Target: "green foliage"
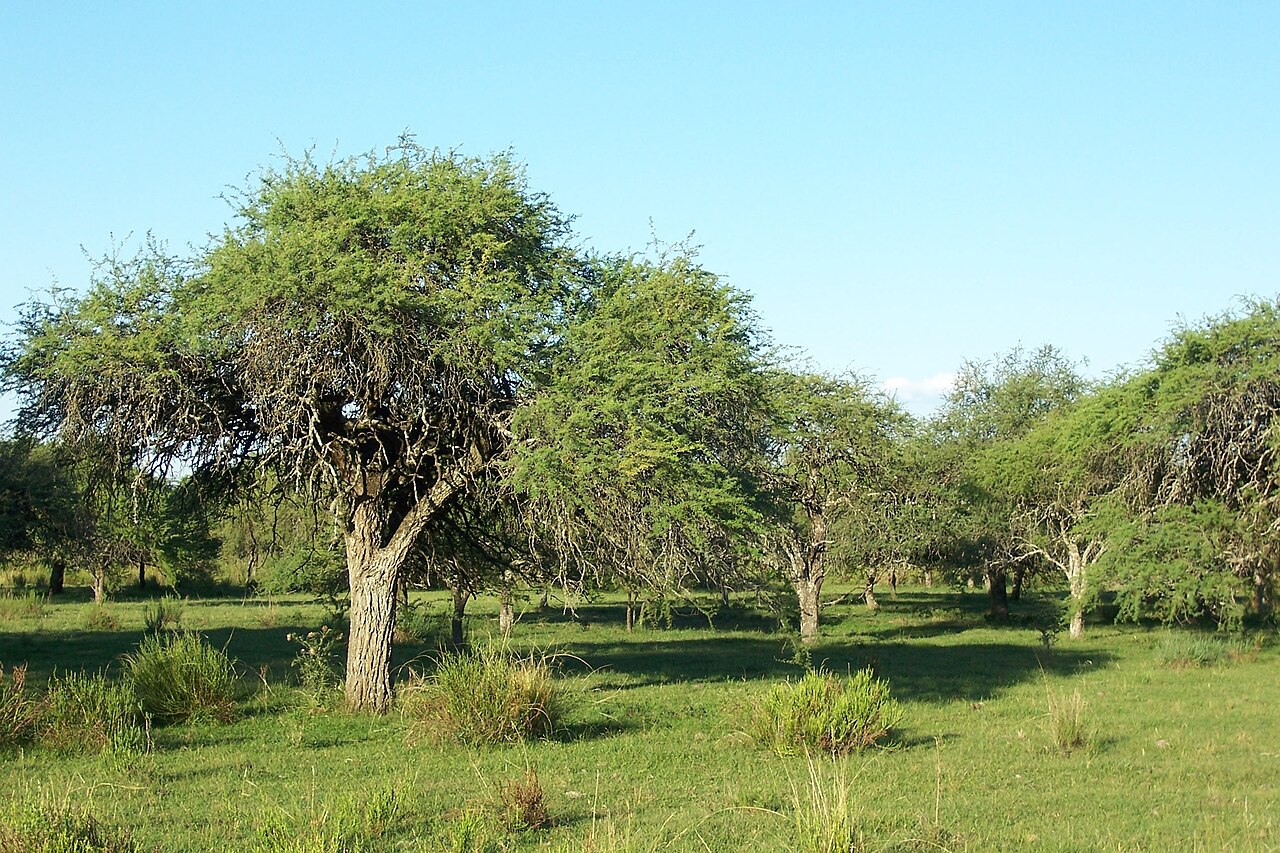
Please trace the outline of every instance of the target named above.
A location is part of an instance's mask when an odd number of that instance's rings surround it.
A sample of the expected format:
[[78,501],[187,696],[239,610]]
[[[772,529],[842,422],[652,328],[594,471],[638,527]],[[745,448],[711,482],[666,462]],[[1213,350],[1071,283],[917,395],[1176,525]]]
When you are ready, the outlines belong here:
[[498,645],[484,644],[471,651],[443,656],[430,679],[416,685],[405,698],[405,708],[434,734],[451,738],[470,745],[506,743],[549,737],[556,731],[563,711],[563,690],[556,682],[550,661],[544,656],[517,657]]
[[195,633],[175,632],[163,635],[147,635],[141,642],[136,651],[124,657],[124,673],[144,711],[160,722],[171,723],[210,719],[228,723],[235,715],[237,701],[241,693],[241,683],[232,660]]
[[146,752],[150,749],[149,724],[138,698],[129,685],[111,681],[102,674],[65,673],[51,678],[42,706],[37,735],[40,741],[55,748],[66,750],[134,755]]
[[40,714],[40,704],[28,695],[25,685],[27,665],[22,664],[12,667],[6,679],[2,664],[0,667],[0,747],[20,742],[29,737]]
[[144,853],[125,829],[106,825],[82,809],[63,804],[31,803],[12,803],[0,817],[0,849],[8,853]]
[[772,687],[753,710],[750,732],[756,741],[782,755],[813,751],[842,755],[867,748],[882,740],[901,722],[902,712],[897,703],[890,698],[888,683],[875,678],[870,669],[863,669],[844,679],[820,669],[806,673],[798,682],[789,682]]

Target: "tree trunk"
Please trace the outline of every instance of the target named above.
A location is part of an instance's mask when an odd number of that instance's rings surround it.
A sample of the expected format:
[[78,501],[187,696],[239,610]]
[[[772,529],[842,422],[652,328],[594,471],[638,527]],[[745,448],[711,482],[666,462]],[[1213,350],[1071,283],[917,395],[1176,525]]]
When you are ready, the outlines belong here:
[[138,589],[146,589],[146,567],[145,558],[139,556],[137,561],[138,577]]
[[1069,630],[1070,639],[1081,639],[1084,635],[1084,610],[1083,606],[1084,582],[1082,567],[1077,557],[1073,554],[1072,564],[1069,576],[1072,615]]
[[1006,571],[1002,568],[989,568],[986,573],[986,584],[989,597],[990,609],[989,615],[996,620],[1008,620],[1009,614]]
[[931,589],[934,585],[934,573],[933,569],[925,569],[923,573],[923,578],[924,586]]
[[453,606],[451,620],[451,644],[456,649],[463,649],[466,641],[464,622],[465,610],[470,597],[468,592],[459,586],[452,589]]
[[819,624],[821,580],[803,579],[793,580],[793,585],[798,598],[800,611],[800,634],[802,642],[808,644],[817,641]]
[[59,595],[64,592],[65,576],[65,561],[59,557],[54,557],[50,562],[49,595]]
[[1011,600],[1020,601],[1026,570],[1022,565],[1019,565],[1014,572],[1012,589],[1009,596]]
[[499,608],[499,628],[501,637],[505,640],[509,640],[512,634],[514,625],[514,617],[513,606],[511,598],[511,590],[503,588],[500,593]]
[[382,535],[379,515],[373,501],[365,501],[357,506],[351,518],[345,535],[350,596],[350,629],[348,641],[345,697],[349,709],[385,713],[390,710],[393,698],[391,660],[397,603],[397,575],[407,549],[380,548]]
[[627,632],[632,632],[635,626],[636,617],[635,598],[635,593],[631,590],[627,590],[625,624]]
[[1254,576],[1254,610],[1257,615],[1264,616],[1271,611],[1270,578],[1267,572],[1261,569],[1256,569]]
[[106,592],[107,563],[104,561],[97,564],[93,570],[91,582],[94,600],[96,604],[105,604],[107,591]]
[[873,571],[869,571],[866,576],[864,587],[864,600],[867,608],[873,612],[879,611],[880,607],[875,595],[874,589],[877,578],[877,572]]
[[538,602],[538,610],[544,610],[548,607],[549,599],[549,586],[544,584]]

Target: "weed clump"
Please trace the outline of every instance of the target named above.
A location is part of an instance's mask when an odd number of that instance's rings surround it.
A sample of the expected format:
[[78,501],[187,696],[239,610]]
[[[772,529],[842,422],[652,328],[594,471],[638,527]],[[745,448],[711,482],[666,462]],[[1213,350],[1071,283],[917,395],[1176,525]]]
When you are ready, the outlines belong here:
[[214,719],[225,723],[233,719],[241,685],[233,663],[224,652],[215,648],[196,633],[170,633],[166,635],[149,635],[143,639],[134,653],[124,657],[125,674],[143,710],[160,722],[177,723],[193,719]]
[[528,768],[521,777],[500,782],[497,788],[497,805],[500,819],[504,825],[513,830],[539,830],[550,826],[551,820],[545,802],[545,793],[536,769]]
[[1077,688],[1070,696],[1060,696],[1050,691],[1048,699],[1050,736],[1056,749],[1064,756],[1088,746],[1090,738],[1085,719],[1084,701]]
[[145,609],[144,616],[145,630],[149,633],[157,633],[166,629],[176,631],[180,629],[183,609],[181,600],[174,597],[167,596],[157,600]]
[[314,707],[322,707],[341,682],[341,673],[336,662],[336,649],[343,636],[327,625],[323,625],[318,629],[302,634],[289,633],[286,639],[297,644],[299,649],[290,664],[297,674],[300,688]]
[[507,743],[552,736],[562,714],[562,697],[548,659],[540,656],[516,657],[499,647],[483,646],[472,651],[444,656],[439,662],[435,674],[406,691],[405,710],[437,733],[471,745]]
[[145,753],[149,748],[148,720],[137,697],[129,686],[110,681],[102,674],[67,673],[51,679],[43,704],[37,735],[40,741],[57,749],[130,755]]
[[38,718],[40,709],[39,704],[27,694],[25,688],[26,664],[13,666],[7,680],[2,665],[0,665],[0,745],[18,743],[29,737]]
[[11,805],[0,818],[0,849],[9,853],[141,853],[141,849],[124,829],[104,825],[87,812],[70,806],[26,803]]
[[756,741],[783,755],[814,751],[843,755],[869,747],[886,737],[901,721],[902,713],[897,703],[891,699],[887,682],[875,678],[870,669],[863,669],[845,679],[820,669],[808,672],[797,682],[789,682],[773,687],[757,705],[752,716],[750,733]]
[[1163,665],[1176,669],[1186,669],[1220,665],[1229,662],[1231,649],[1228,643],[1216,637],[1201,634],[1176,631],[1165,631],[1155,648],[1157,661]]

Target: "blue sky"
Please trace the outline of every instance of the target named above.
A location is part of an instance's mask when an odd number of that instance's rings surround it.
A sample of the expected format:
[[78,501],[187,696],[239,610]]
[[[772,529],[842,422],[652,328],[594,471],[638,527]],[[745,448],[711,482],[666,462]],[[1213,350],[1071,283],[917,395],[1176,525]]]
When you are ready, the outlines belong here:
[[201,243],[231,216],[219,195],[283,152],[348,155],[386,146],[408,128],[421,143],[480,155],[509,148],[528,165],[529,181],[572,215],[583,243],[601,251],[643,250],[652,233],[670,242],[694,233],[704,264],[755,296],[755,309],[780,344],[803,349],[822,370],[859,370],[890,383],[916,412],[928,411],[945,376],[968,358],[983,359],[1016,345],[1056,344],[1098,376],[1141,360],[1176,321],[1228,310],[1238,295],[1276,296],[1280,286],[1280,3],[714,3],[616,2],[324,3],[55,3],[0,6],[0,187],[0,320],[12,322],[15,305],[54,283],[82,287],[89,271],[80,246],[99,256],[117,240],[151,231],[174,247]]

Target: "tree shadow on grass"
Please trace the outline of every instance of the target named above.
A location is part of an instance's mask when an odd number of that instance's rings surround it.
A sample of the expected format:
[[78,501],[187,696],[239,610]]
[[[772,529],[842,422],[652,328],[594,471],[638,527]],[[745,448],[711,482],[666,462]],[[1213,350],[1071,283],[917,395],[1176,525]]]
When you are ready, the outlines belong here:
[[[1023,681],[1039,677],[1043,669],[1036,646],[1011,642],[987,642],[936,644],[921,642],[877,642],[857,644],[828,640],[810,647],[811,662],[834,672],[854,671],[869,666],[890,682],[895,699],[939,702],[984,699]],[[611,672],[620,676],[618,687],[667,683],[798,678],[804,669],[794,661],[795,645],[782,638],[660,636],[627,642],[574,642],[572,650],[608,683]],[[1056,670],[1106,664],[1105,653],[1055,650],[1051,666]]]

